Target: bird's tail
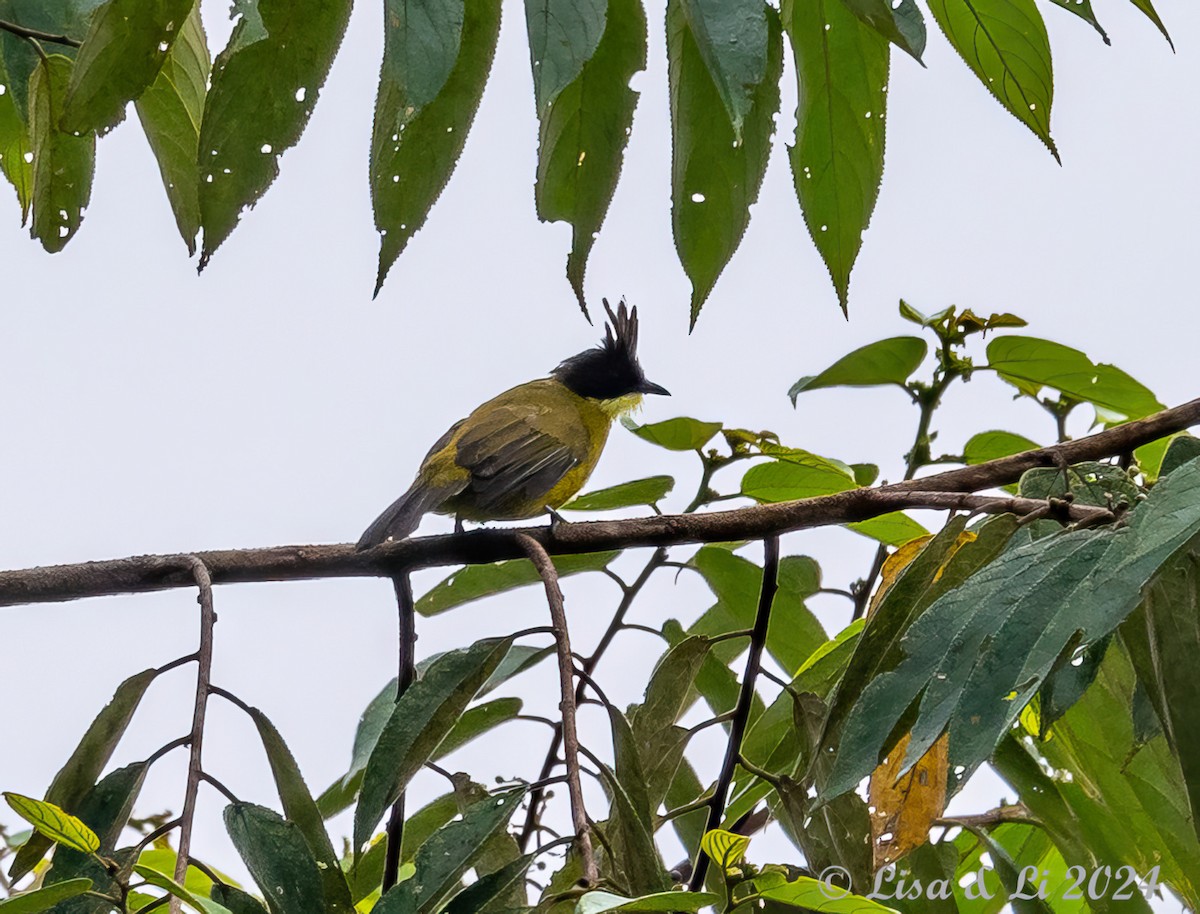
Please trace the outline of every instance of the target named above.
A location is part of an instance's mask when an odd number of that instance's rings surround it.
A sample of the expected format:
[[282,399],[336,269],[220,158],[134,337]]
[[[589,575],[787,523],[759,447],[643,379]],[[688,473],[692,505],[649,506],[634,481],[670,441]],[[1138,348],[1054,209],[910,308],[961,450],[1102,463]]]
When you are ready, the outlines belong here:
[[359,552],[381,544],[389,539],[401,540],[411,534],[419,524],[422,517],[460,490],[461,486],[450,487],[432,486],[418,478],[407,492],[390,505],[365,531],[355,547]]

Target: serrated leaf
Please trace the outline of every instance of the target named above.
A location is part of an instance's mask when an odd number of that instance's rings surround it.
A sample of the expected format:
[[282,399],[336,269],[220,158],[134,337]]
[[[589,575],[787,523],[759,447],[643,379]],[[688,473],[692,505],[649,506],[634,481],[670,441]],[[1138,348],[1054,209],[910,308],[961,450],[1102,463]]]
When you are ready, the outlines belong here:
[[[420,615],[427,616],[437,615],[469,602],[542,581],[536,570],[528,560],[518,559],[482,565],[465,566],[437,584],[416,601],[415,608]],[[619,555],[618,551],[554,557],[553,562],[560,578],[605,568]]]
[[126,104],[140,96],[156,79],[196,0],[108,0],[92,18],[89,30],[77,54],[62,114],[61,129],[72,133],[107,132],[124,118]]
[[560,92],[576,79],[596,52],[605,32],[609,1],[603,0],[525,0],[525,12],[536,104],[539,117],[554,102]]
[[897,337],[874,342],[853,351],[817,375],[800,378],[789,390],[788,394],[794,406],[800,393],[807,390],[844,386],[859,387],[892,384],[903,385],[921,364],[927,353],[927,343],[923,339],[915,337]]
[[10,807],[20,816],[34,826],[37,831],[54,842],[84,853],[93,853],[100,849],[100,841],[97,835],[81,821],[54,804],[10,792],[4,792],[4,796]]
[[[91,17],[104,0],[0,0],[0,19],[52,34],[64,34],[81,41],[88,30]],[[27,124],[29,120],[29,91],[30,79],[40,60],[39,54],[30,41],[4,30],[0,35],[0,55],[4,60],[9,79],[8,85],[21,117]],[[76,48],[68,45],[52,45],[54,52],[73,59],[77,53]]]
[[793,180],[807,228],[830,273],[843,311],[847,311],[849,278],[877,199],[883,168],[889,53],[887,39],[861,21],[839,0],[788,1],[782,5],[783,21],[795,55],[800,89],[795,143],[788,148]]
[[[548,33],[556,28],[585,32],[583,21],[599,12],[604,36],[577,68],[573,62],[581,49],[572,44],[548,49],[540,69],[534,53],[535,89],[538,98],[539,142],[535,198],[538,216],[542,221],[564,221],[572,225],[572,245],[566,268],[567,277],[585,314],[584,279],[588,258],[616,188],[639,94],[629,88],[632,77],[646,66],[647,23],[640,0],[607,0],[607,22],[601,0],[579,4],[566,0],[526,0],[526,16],[549,14],[549,10],[564,14],[561,25],[538,27]],[[575,73],[569,81],[557,86],[567,72]],[[534,28],[530,22],[532,49]]]
[[278,157],[297,143],[311,115],[345,29],[350,14],[351,0],[246,0],[229,42],[215,62],[200,131],[199,159],[202,164],[199,195],[203,243],[200,266],[204,266],[236,226],[242,212],[259,200],[279,173]]
[[327,910],[324,902],[320,871],[299,826],[286,821],[271,809],[248,803],[233,803],[226,807],[223,816],[228,833],[265,900],[271,914],[294,914],[299,911],[324,914]]
[[1174,46],[1173,41],[1153,4],[1152,0],[1132,0],[1134,7],[1144,14],[1144,16],[1152,22],[1167,41],[1172,50],[1174,51]]
[[[381,239],[375,295],[379,293],[386,275],[413,235],[420,229],[448,181],[462,151],[490,70],[500,26],[500,0],[443,0],[413,8],[402,0],[391,0],[386,4],[384,60],[376,101],[370,163],[371,194],[376,227]],[[446,42],[444,23],[461,21],[461,40],[452,46]],[[410,47],[426,49],[422,55],[410,56]]]
[[563,506],[562,510],[596,511],[611,510],[634,506],[647,506],[654,505],[672,491],[675,482],[672,477],[663,475],[623,483],[606,488],[585,493]]
[[93,880],[81,878],[58,883],[12,897],[0,901],[0,911],[4,914],[38,914],[51,909],[60,902],[68,900],[91,890]]
[[766,68],[746,110],[739,139],[726,110],[720,90],[709,71],[683,0],[669,0],[667,7],[667,40],[672,136],[672,220],[674,240],[680,260],[692,284],[690,323],[694,326],[703,305],[724,268],[736,250],[744,234],[764,176],[780,98],[778,84],[782,68],[782,43],[778,17],[772,9],[766,9]]
[[875,766],[890,732],[913,705],[918,708],[905,765],[921,755],[948,729],[951,764],[959,784],[986,758],[1038,688],[1068,644],[1095,641],[1112,631],[1138,604],[1142,588],[1172,556],[1200,532],[1200,505],[1193,497],[1200,480],[1200,463],[1191,463],[1166,479],[1133,511],[1128,526],[1066,532],[1013,547],[934,602],[906,630],[900,663],[874,676],[850,711],[837,749],[828,795],[836,795],[850,789]]
[[1059,156],[1050,132],[1050,116],[1053,97],[1053,74],[1049,41],[1043,20],[1033,0],[930,0],[931,13],[951,44],[983,84],[1004,107],[1031,130],[1046,146],[1057,161]]
[[198,148],[211,61],[197,2],[183,24],[179,37],[173,44],[154,81],[136,101],[136,111],[156,159],[177,226],[190,254],[194,254],[200,226]]
[[297,826],[319,868],[325,908],[330,914],[352,914],[354,907],[350,891],[325,827],[323,818],[304,781],[298,766],[290,750],[270,720],[256,707],[248,710],[263,743],[286,818]]
[[[118,686],[113,696],[92,722],[67,761],[55,776],[46,792],[46,801],[73,812],[94,787],[128,725],[147,688],[157,675],[157,669],[148,669],[129,677]],[[33,870],[52,844],[46,837],[34,834],[18,851],[9,871],[10,878],[15,881]]]
[[1106,45],[1111,45],[1111,41],[1096,17],[1090,0],[1050,0],[1056,5],[1075,15],[1093,27],[1100,36]]
[[3,45],[0,41],[0,85],[4,88],[0,95],[0,169],[15,190],[24,225],[28,217],[32,198],[33,175],[31,142],[28,130],[19,110],[12,91],[3,56]]
[[699,449],[709,442],[722,428],[722,424],[718,422],[704,422],[688,417],[677,417],[656,423],[641,425],[630,424],[625,427],[642,439],[669,450],[686,451]]
[[911,0],[844,0],[847,7],[861,20],[898,47],[920,62],[926,43],[926,27],[919,7]]
[[414,682],[396,703],[371,753],[364,770],[361,794],[354,818],[354,852],[356,857],[388,807],[398,798],[411,778],[432,755],[484,682],[489,678],[511,646],[511,639],[485,639],[465,648],[446,653],[431,665],[423,677]]
[[78,229],[91,194],[95,152],[95,135],[74,136],[58,127],[72,70],[72,60],[56,53],[39,62],[30,80],[29,131],[33,155],[32,236],[39,239],[46,251],[55,253],[63,249]]
[[756,103],[757,90],[769,73],[769,30],[767,8],[761,0],[680,0],[688,27],[732,125],[735,139],[741,140],[743,124]]

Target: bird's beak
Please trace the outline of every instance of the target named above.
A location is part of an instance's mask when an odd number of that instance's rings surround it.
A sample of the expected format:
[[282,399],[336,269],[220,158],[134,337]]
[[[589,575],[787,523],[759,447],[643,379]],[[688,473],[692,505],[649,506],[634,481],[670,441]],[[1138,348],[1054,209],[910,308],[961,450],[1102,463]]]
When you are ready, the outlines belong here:
[[638,387],[638,392],[646,394],[655,394],[659,395],[670,396],[670,392],[660,385],[644,379]]

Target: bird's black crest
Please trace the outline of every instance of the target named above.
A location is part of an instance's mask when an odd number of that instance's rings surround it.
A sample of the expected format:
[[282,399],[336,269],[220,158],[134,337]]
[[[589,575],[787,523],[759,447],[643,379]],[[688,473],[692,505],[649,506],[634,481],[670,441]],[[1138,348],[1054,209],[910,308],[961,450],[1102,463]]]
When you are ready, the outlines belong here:
[[614,313],[607,300],[602,300],[609,319],[605,337],[599,346],[580,353],[564,361],[551,374],[578,395],[595,399],[612,399],[640,391],[645,383],[645,376],[637,358],[638,321],[636,307],[628,309],[623,299]]

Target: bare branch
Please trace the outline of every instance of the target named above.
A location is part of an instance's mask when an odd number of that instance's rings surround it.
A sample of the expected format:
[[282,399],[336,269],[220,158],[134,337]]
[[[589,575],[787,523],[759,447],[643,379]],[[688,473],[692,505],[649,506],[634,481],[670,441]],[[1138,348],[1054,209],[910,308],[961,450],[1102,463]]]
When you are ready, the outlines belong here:
[[[200,607],[200,636],[197,654],[198,663],[197,678],[192,724],[189,739],[190,751],[183,807],[180,816],[180,832],[174,878],[177,883],[184,884],[188,865],[198,790],[203,774],[202,763],[202,750],[207,700],[210,692],[213,645],[213,629],[217,618],[213,607],[212,582],[209,572],[203,561],[194,556],[187,556],[184,561],[199,591],[198,600]],[[173,895],[169,903],[171,914],[180,914],[182,909],[180,900]]]
[[0,20],[0,30],[28,40],[39,41],[60,44],[76,48],[81,47],[82,42],[63,34],[57,34],[26,27],[19,24],[4,20]]
[[[401,698],[415,679],[415,610],[409,573],[403,572],[393,577],[398,613],[398,673],[396,701]],[[392,807],[387,828],[387,842],[381,890],[386,893],[398,879],[403,836],[406,792],[401,792]]]
[[591,841],[591,830],[584,803],[580,779],[579,742],[576,727],[575,668],[571,651],[563,598],[554,565],[544,548],[531,537],[519,535],[519,542],[542,578],[554,629],[558,660],[561,698],[562,738],[573,824],[583,869],[583,877],[589,886],[598,883],[598,871]]

